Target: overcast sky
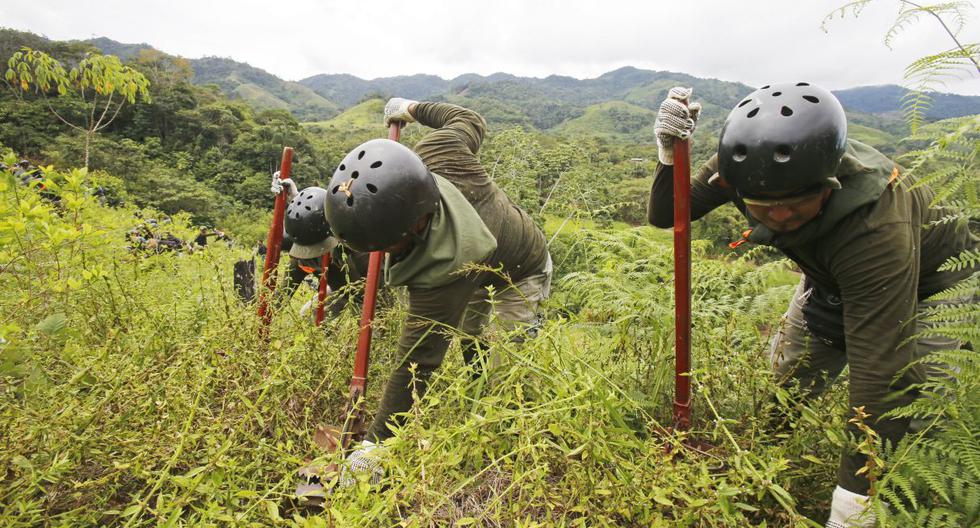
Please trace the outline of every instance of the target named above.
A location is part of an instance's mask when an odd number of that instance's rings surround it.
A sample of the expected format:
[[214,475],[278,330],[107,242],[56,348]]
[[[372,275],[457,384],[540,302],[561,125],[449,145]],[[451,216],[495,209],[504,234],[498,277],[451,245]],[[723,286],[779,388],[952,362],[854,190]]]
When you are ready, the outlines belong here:
[[[81,39],[103,36],[126,43],[147,43],[165,52],[191,58],[219,56],[246,62],[290,81],[321,73],[349,73],[366,79],[404,74],[427,73],[449,78],[468,72],[487,74],[499,71],[538,78],[557,73],[585,79],[627,65],[648,69],[677,71],[757,86],[773,82],[807,80],[832,89],[901,82],[904,67],[914,59],[953,46],[937,22],[925,18],[899,35],[891,51],[882,42],[897,12],[898,0],[874,0],[857,19],[852,16],[830,22],[827,34],[820,29],[821,20],[845,0],[793,0],[579,1],[537,0],[454,1],[332,0],[274,1],[0,0],[0,26],[31,31],[55,39]],[[965,80],[948,82],[946,91],[980,95],[980,80],[975,73]],[[980,42],[980,14],[976,10],[961,34],[962,42]]]

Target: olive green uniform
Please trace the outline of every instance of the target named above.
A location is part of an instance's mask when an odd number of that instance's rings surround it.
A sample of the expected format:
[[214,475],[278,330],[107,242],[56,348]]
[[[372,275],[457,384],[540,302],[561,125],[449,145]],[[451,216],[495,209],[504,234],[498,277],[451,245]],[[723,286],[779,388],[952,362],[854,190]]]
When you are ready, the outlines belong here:
[[[416,146],[415,150],[436,178],[442,200],[422,241],[418,241],[408,255],[391,264],[387,270],[389,285],[407,285],[409,296],[409,312],[400,337],[397,354],[401,360],[385,388],[380,407],[369,433],[370,438],[381,440],[391,435],[388,425],[394,414],[411,409],[413,387],[421,396],[431,375],[442,362],[454,329],[476,335],[486,320],[490,306],[485,297],[486,287],[491,286],[501,293],[496,300],[509,296],[517,303],[532,305],[547,295],[550,260],[544,235],[525,212],[515,205],[489,177],[476,156],[484,137],[486,124],[480,115],[468,109],[446,103],[419,103],[414,111],[418,123],[433,128]],[[514,309],[510,315],[520,322],[529,323],[534,311]],[[499,270],[499,274],[473,270],[473,265]],[[414,388],[410,366],[416,364]]]
[[[901,179],[897,165],[871,147],[850,139],[837,174],[843,189],[833,191],[817,217],[793,232],[777,235],[751,217],[734,190],[711,185],[707,180],[717,172],[717,158],[713,157],[692,177],[691,198],[692,221],[730,201],[744,214],[753,228],[748,240],[778,248],[801,267],[808,283],[797,291],[818,308],[813,321],[794,321],[799,326],[807,326],[821,341],[821,349],[843,351],[850,366],[849,406],[863,408],[872,416],[870,424],[883,439],[896,443],[908,430],[908,419],[879,420],[885,412],[912,402],[916,394],[903,390],[924,378],[920,368],[901,372],[925,345],[910,338],[915,334],[920,301],[952,285],[970,272],[939,272],[938,267],[948,258],[978,244],[965,226],[954,222],[926,226],[944,217],[943,211],[929,205],[935,194],[926,186],[909,189],[910,182]],[[660,166],[656,173],[648,205],[648,220],[657,227],[671,227],[673,222],[673,167]],[[838,473],[839,484],[852,492],[866,494],[869,482],[854,473],[866,463],[863,454],[845,452]],[[826,363],[825,357],[813,357],[814,364]],[[793,304],[787,316],[795,315]]]
[[[369,256],[367,253],[355,252],[338,244],[331,252],[331,259],[327,275],[327,284],[332,293],[326,301],[326,308],[333,317],[337,316],[349,302],[360,303],[363,296],[363,289],[359,288],[355,291],[343,291],[345,287],[360,280],[365,275]],[[276,295],[278,304],[284,304],[295,292],[307,275],[312,274],[320,281],[322,273],[322,257],[312,258],[299,258],[291,256],[289,269],[282,286]]]

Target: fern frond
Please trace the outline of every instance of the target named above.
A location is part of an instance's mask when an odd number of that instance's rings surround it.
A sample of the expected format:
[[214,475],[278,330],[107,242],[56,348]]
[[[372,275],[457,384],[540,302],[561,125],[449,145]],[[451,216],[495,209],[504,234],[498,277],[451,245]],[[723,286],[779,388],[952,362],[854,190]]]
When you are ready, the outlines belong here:
[[955,256],[951,257],[938,268],[939,271],[958,271],[969,268],[977,267],[980,263],[980,249],[967,249]]
[[863,9],[873,0],[854,0],[836,9],[825,16],[821,22],[820,27],[823,32],[828,32],[827,24],[835,18],[839,18],[843,19],[849,12],[855,17],[859,16]]
[[965,186],[971,183],[973,176],[965,177],[960,170],[953,171],[952,178],[947,178],[948,182],[937,189],[933,202],[936,203],[941,203],[953,196],[963,191]]
[[975,273],[951,287],[936,293],[929,299],[938,300],[944,300],[961,299],[965,298],[969,295],[974,295],[980,286],[980,273]]
[[905,77],[912,85],[913,89],[925,90],[933,86],[936,81],[943,78],[958,78],[957,73],[963,71],[963,66],[972,66],[974,60],[980,52],[980,44],[971,43],[965,45],[961,48],[957,47],[938,53],[924,56],[914,61],[905,68]]
[[[926,309],[923,314],[925,320],[933,323],[956,322],[968,321],[980,317],[980,307],[976,302],[968,301],[969,302],[951,303],[947,303]],[[968,292],[971,298],[977,291]]]
[[884,45],[890,49],[893,48],[893,42],[902,31],[908,26],[918,21],[919,17],[922,13],[922,9],[916,9],[903,2],[900,6],[898,15],[892,25],[888,30],[884,38]]
[[952,223],[965,223],[976,217],[979,211],[974,211],[971,209],[962,208],[961,211],[949,214],[937,220],[932,221],[927,225],[930,227],[949,224]]
[[925,112],[930,108],[932,99],[928,93],[946,85],[945,81],[949,79],[958,79],[962,77],[965,71],[971,71],[980,53],[980,44],[968,44],[961,47],[956,47],[936,54],[928,55],[916,60],[906,67],[904,78],[910,91],[903,99],[902,103],[907,122],[914,133],[924,121]]
[[910,514],[909,509],[904,505],[907,503],[911,504],[913,510],[918,508],[918,502],[911,481],[906,475],[897,472],[893,472],[888,482],[889,486],[880,488],[878,492],[879,496],[890,504],[901,514],[907,516]]
[[902,98],[902,110],[910,129],[914,131],[918,129],[925,120],[925,114],[931,106],[932,100],[931,96],[924,90],[912,90]]

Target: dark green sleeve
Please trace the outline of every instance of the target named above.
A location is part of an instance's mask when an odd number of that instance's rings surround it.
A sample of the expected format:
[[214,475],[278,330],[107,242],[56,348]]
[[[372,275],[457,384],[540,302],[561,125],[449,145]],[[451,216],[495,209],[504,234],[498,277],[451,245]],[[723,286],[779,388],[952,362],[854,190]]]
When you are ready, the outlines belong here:
[[[392,436],[388,426],[395,414],[408,411],[413,404],[413,388],[420,398],[425,392],[428,381],[434,371],[441,365],[450,341],[477,286],[476,282],[469,278],[463,278],[445,286],[425,289],[409,287],[409,314],[405,320],[399,340],[397,353],[401,361],[389,379],[381,399],[380,405],[369,432],[369,437],[379,441]],[[415,364],[414,388],[411,367]]]
[[439,129],[439,133],[429,133],[419,145],[430,143],[437,144],[445,142],[453,143],[460,142],[472,155],[478,152],[484,138],[486,129],[486,122],[478,113],[460,106],[447,103],[422,102],[415,107],[415,117],[420,124],[435,129]]
[[[862,407],[871,417],[868,423],[885,440],[893,444],[898,442],[908,429],[908,419],[881,419],[883,414],[911,402],[916,395],[907,390],[911,385],[922,381],[921,371],[912,368],[898,375],[915,357],[915,340],[911,339],[916,330],[917,292],[919,269],[919,256],[910,226],[907,222],[886,224],[844,240],[830,261],[830,268],[840,288],[843,305],[846,351],[850,374],[849,383],[849,408]],[[845,451],[838,473],[839,484],[852,492],[866,494],[869,487],[868,479],[854,475],[865,463],[865,455]],[[851,423],[848,431],[858,435],[858,429]]]
[[[692,177],[691,182],[691,219],[696,220],[718,207],[730,201],[732,197],[724,190],[708,183],[708,179],[718,171],[717,155],[702,164]],[[647,208],[648,220],[650,224],[660,228],[669,228],[673,226],[673,201],[674,197],[673,166],[658,164],[648,201]]]
[[420,124],[433,128],[414,148],[429,169],[429,170],[446,178],[459,188],[471,200],[490,191],[489,187],[492,182],[476,156],[484,137],[486,126],[484,119],[477,113],[462,107],[446,103],[419,103],[415,110],[416,119]]

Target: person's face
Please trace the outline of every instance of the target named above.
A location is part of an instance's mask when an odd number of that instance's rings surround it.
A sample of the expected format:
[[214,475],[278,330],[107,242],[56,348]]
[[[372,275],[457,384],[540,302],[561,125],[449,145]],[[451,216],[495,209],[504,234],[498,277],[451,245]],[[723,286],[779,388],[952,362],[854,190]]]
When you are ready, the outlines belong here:
[[802,194],[776,195],[761,195],[750,197],[742,197],[747,209],[754,218],[775,233],[788,233],[798,229],[819,215],[824,204],[831,194],[831,188],[822,187],[812,191],[806,191]]
[[394,255],[400,255],[406,251],[410,246],[414,238],[409,234],[404,237],[397,243],[389,247],[384,249],[383,252]]
[[431,215],[425,215],[416,222],[412,229],[413,233],[408,234],[395,244],[383,250],[383,252],[395,255],[400,255],[410,250],[414,245],[416,238],[424,232],[428,225]]

